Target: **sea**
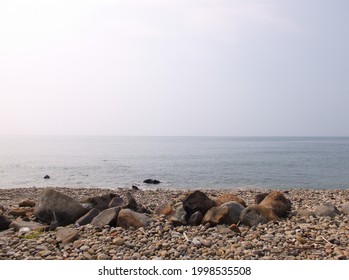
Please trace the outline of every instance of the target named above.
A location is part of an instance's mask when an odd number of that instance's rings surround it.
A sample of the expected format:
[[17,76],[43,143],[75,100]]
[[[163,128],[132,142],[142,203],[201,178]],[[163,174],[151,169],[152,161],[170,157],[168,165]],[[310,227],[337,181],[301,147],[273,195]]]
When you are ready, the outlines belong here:
[[[170,189],[236,189],[240,188],[265,189],[283,189],[304,188],[327,189],[349,189],[349,137],[132,137],[110,136],[0,136],[0,188],[27,187],[74,187],[129,188],[135,185],[140,188],[155,189],[159,188]],[[158,179],[161,183],[157,185],[143,184],[144,179]],[[49,175],[51,179],[44,179],[44,175]]]

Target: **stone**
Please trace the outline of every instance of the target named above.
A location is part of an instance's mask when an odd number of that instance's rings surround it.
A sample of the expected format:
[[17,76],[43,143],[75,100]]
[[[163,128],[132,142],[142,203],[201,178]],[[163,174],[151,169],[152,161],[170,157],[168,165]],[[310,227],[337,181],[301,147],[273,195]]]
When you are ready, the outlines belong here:
[[136,212],[143,213],[149,213],[151,212],[140,204],[138,204],[130,192],[127,192],[126,195],[127,201],[127,205],[124,207],[130,209]]
[[211,225],[224,224],[228,224],[237,223],[240,219],[240,215],[244,208],[240,203],[236,202],[227,202],[219,206],[213,207],[209,210],[208,210],[203,219],[204,224],[208,223]]
[[189,220],[188,221],[188,225],[196,226],[200,224],[203,219],[203,216],[201,212],[199,211],[196,212],[190,216]]
[[50,176],[49,175],[45,175],[44,178],[45,179],[50,179]]
[[349,202],[348,202],[344,204],[343,204],[341,208],[342,213],[346,215],[349,215]]
[[167,216],[173,213],[174,209],[173,208],[173,202],[169,201],[170,202],[165,202],[159,205],[155,208],[154,212],[159,215],[165,215]]
[[268,193],[258,193],[260,194],[256,194],[254,197],[254,203],[257,204],[258,204],[263,201],[264,198],[270,194]]
[[22,200],[19,204],[19,207],[35,207],[36,203],[35,202],[31,200],[25,199],[26,200]]
[[122,208],[126,206],[126,203],[123,198],[117,195],[117,196],[113,198],[110,202],[108,206],[108,208],[118,207]]
[[232,231],[240,234],[241,232],[239,228],[236,224],[231,224],[228,228]]
[[75,223],[76,224],[80,226],[85,225],[91,223],[91,222],[95,217],[99,215],[101,211],[95,208],[93,208],[87,213],[78,219]]
[[10,224],[11,224],[11,220],[6,217],[7,216],[0,215],[0,230],[6,230],[8,229]]
[[180,204],[175,205],[175,209],[172,215],[170,216],[169,221],[175,226],[186,225],[187,223],[186,219],[187,215],[187,213],[184,208],[182,203],[178,203]]
[[260,202],[259,205],[270,209],[279,217],[284,217],[291,209],[291,204],[290,200],[285,197],[281,192],[277,191],[273,191]]
[[17,219],[11,223],[9,227],[15,229],[13,230],[18,231],[22,228],[28,228],[32,231],[39,230],[43,230],[47,228],[48,227],[44,225],[37,222],[31,221],[24,221],[20,219]]
[[102,228],[103,227],[106,225],[115,226],[120,211],[120,207],[116,207],[112,208],[109,208],[99,213],[91,222],[92,225],[98,227]]
[[245,207],[247,206],[244,200],[237,196],[233,194],[223,194],[221,195],[215,199],[216,205],[219,206],[227,202],[231,202],[234,201],[239,203],[243,206]]
[[90,209],[96,208],[97,209],[101,211],[102,211],[108,208],[110,203],[114,197],[120,197],[119,195],[111,193],[107,194],[105,194],[100,196],[90,197],[85,200],[82,202],[85,208]]
[[34,210],[31,208],[32,209],[22,208],[15,208],[11,209],[8,213],[10,215],[17,217],[21,217],[30,216],[32,215]]
[[38,202],[35,208],[34,213],[36,218],[48,224],[54,224],[58,226],[64,226],[70,224],[75,223],[75,221],[88,212],[81,204],[69,196],[61,193],[51,188],[46,188],[41,194]]
[[325,204],[320,205],[315,208],[314,211],[315,215],[319,217],[324,216],[328,216],[332,218],[340,214],[340,211],[333,205],[329,203],[325,203]]
[[122,246],[125,242],[125,240],[123,238],[117,237],[115,238],[114,238],[112,242],[113,242],[114,245],[118,246]]
[[271,221],[275,221],[279,220],[279,217],[269,208],[259,205],[251,205],[246,208],[242,211],[240,215],[240,219],[241,223],[251,227],[263,223],[267,223]]
[[150,184],[158,184],[162,183],[158,180],[154,179],[147,179],[143,181],[143,183]]
[[134,185],[132,185],[132,190],[138,191],[139,190],[138,186]]
[[183,202],[183,206],[189,217],[196,212],[200,211],[204,216],[208,210],[216,205],[215,201],[211,200],[207,195],[202,192],[197,190],[193,192],[186,197]]
[[60,242],[65,245],[78,239],[79,237],[79,233],[76,229],[63,227],[65,228],[60,228],[56,233],[56,239],[59,243]]
[[136,229],[141,227],[145,227],[148,223],[149,221],[149,217],[144,214],[136,212],[130,209],[121,209],[119,213],[117,220],[117,225],[123,228],[127,229],[131,227],[135,228]]
[[300,217],[315,217],[315,216],[314,212],[306,209],[300,209],[296,211],[296,215]]

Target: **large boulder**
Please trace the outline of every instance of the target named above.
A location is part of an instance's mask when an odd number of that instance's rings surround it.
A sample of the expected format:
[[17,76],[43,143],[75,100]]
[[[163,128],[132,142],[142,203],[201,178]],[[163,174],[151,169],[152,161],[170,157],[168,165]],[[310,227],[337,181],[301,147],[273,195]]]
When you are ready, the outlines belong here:
[[140,213],[138,213],[130,209],[121,209],[119,213],[117,220],[117,226],[128,229],[128,228],[132,227],[136,229],[137,228],[144,227],[148,224],[149,220],[148,216],[144,214]]
[[219,206],[227,202],[231,202],[234,201],[239,203],[243,206],[245,207],[247,206],[244,200],[237,196],[233,194],[223,194],[221,195],[215,199],[216,205]]
[[186,225],[187,223],[187,213],[184,208],[182,203],[181,202],[175,205],[174,206],[174,211],[170,217],[169,220],[174,226]]
[[185,198],[183,202],[183,206],[189,217],[196,212],[200,211],[204,216],[208,210],[216,205],[215,201],[211,200],[207,195],[202,192],[197,190],[190,194]]
[[4,230],[8,229],[10,224],[11,224],[11,220],[6,217],[7,216],[0,215],[0,230]]
[[260,194],[256,194],[254,197],[254,203],[256,204],[260,204],[260,201],[261,203],[264,199],[266,197],[270,194],[268,193],[258,193]]
[[89,209],[93,209],[94,208],[99,210],[102,211],[108,208],[110,203],[114,197],[120,197],[119,195],[111,193],[107,194],[106,194],[99,196],[92,197],[88,198],[82,202],[85,208]]
[[173,213],[174,209],[173,206],[173,202],[171,201],[167,201],[169,202],[164,202],[159,205],[155,208],[154,212],[159,215],[163,215],[167,216]]
[[201,212],[199,211],[196,212],[190,216],[189,220],[188,221],[188,225],[196,226],[200,224],[202,222],[203,216]]
[[108,206],[108,208],[118,207],[122,208],[126,206],[126,203],[123,198],[118,195],[114,197],[110,202]]
[[33,221],[26,221],[19,219],[17,219],[11,223],[9,227],[15,229],[13,230],[18,231],[22,228],[28,228],[32,231],[39,230],[43,230],[47,228],[47,226],[41,224]]
[[290,200],[285,197],[281,192],[277,191],[273,191],[262,200],[259,204],[260,205],[267,208],[271,209],[274,213],[280,217],[284,217],[291,209],[291,204]]
[[99,215],[101,211],[95,208],[93,208],[87,213],[78,219],[78,220],[74,223],[79,226],[85,225],[91,223],[91,222],[95,217]]
[[84,208],[81,204],[69,196],[61,193],[51,188],[48,188],[43,191],[35,208],[34,213],[36,218],[48,224],[54,224],[57,226],[63,226],[74,223],[77,219],[84,215],[88,210]]
[[336,217],[335,216],[340,214],[340,211],[333,205],[329,203],[325,203],[325,204],[320,205],[315,208],[314,211],[315,215],[319,217],[322,216],[328,216],[334,218],[332,217]]
[[146,208],[141,205],[142,204],[137,203],[137,202],[130,192],[127,192],[126,194],[127,202],[126,206],[123,208],[127,208],[132,210],[136,212],[143,213],[150,213],[150,211]]
[[115,226],[116,224],[117,218],[120,211],[120,209],[119,207],[115,207],[113,208],[109,208],[99,213],[91,222],[92,225],[100,228],[106,225]]
[[267,223],[271,221],[275,221],[279,220],[279,217],[269,208],[259,205],[251,205],[243,210],[240,215],[240,219],[241,223],[251,227],[263,223]]
[[223,224],[227,224],[229,225],[235,223],[236,225],[240,219],[240,215],[244,208],[240,203],[236,202],[227,202],[221,205],[222,206],[213,207],[206,213],[203,219],[203,223],[208,223],[211,225]]

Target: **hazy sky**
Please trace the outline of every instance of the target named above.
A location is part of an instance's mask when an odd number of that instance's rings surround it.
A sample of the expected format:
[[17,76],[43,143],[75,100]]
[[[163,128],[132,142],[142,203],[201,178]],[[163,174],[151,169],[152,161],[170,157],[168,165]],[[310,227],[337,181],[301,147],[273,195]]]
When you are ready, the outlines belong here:
[[0,134],[129,135],[149,135],[266,136],[270,135],[289,136],[349,136],[349,1],[289,0],[284,1],[184,0],[113,0],[62,0],[56,1],[0,0]]

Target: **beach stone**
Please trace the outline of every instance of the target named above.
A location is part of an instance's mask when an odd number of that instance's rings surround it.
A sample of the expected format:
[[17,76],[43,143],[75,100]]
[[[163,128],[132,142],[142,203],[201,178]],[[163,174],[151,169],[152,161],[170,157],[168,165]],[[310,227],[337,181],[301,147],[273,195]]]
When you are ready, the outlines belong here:
[[35,217],[40,220],[48,224],[54,224],[63,226],[74,223],[77,219],[84,215],[87,211],[81,204],[69,196],[59,192],[51,188],[46,188],[41,194],[38,202],[35,208],[34,213]]
[[34,210],[33,209],[21,208],[14,208],[10,210],[8,214],[16,217],[23,217],[32,215],[32,214]]
[[22,200],[19,204],[19,207],[35,207],[36,203],[35,202],[31,200],[25,199],[26,200]]
[[115,196],[121,197],[117,195],[112,193],[108,193],[110,194],[105,194],[100,196],[90,197],[83,201],[84,207],[88,209],[92,209],[95,208],[101,211],[102,211],[108,208],[110,203]]
[[10,224],[11,224],[11,220],[6,217],[7,216],[0,215],[0,230],[6,230],[8,229]]
[[196,212],[190,216],[189,221],[188,219],[188,224],[194,226],[196,226],[200,224],[203,218],[202,212],[198,211]]
[[204,224],[208,223],[211,225],[224,224],[228,224],[237,223],[240,219],[240,215],[242,211],[244,208],[240,203],[236,202],[227,202],[221,205],[222,206],[213,207],[209,210],[208,210],[203,219]]
[[239,228],[236,224],[231,224],[228,228],[232,231],[240,234],[241,232]]
[[93,208],[87,213],[83,216],[78,219],[75,223],[76,224],[80,226],[85,225],[91,223],[91,222],[95,217],[99,215],[101,211],[95,208]]
[[31,221],[24,221],[20,219],[17,219],[11,223],[9,227],[15,229],[13,230],[18,231],[22,228],[28,228],[32,231],[39,230],[44,230],[47,226],[44,225],[37,222]]
[[273,191],[260,202],[259,205],[271,209],[274,213],[280,217],[284,217],[291,209],[291,204],[290,200],[285,197],[280,191]]
[[131,189],[132,187],[132,190],[138,191],[139,190],[138,186],[134,185],[132,185]]
[[319,217],[323,216],[327,216],[332,218],[340,214],[340,211],[333,205],[329,203],[325,203],[325,204],[320,205],[315,208],[314,211],[315,215]]
[[343,204],[341,209],[343,214],[348,215],[349,215],[349,202],[344,204]]
[[123,228],[129,229],[128,228],[132,227],[136,229],[141,227],[145,227],[148,223],[149,222],[149,218],[145,214],[139,213],[136,212],[130,209],[121,209],[119,213],[117,220],[117,225]]
[[115,226],[117,221],[118,215],[120,211],[120,207],[115,207],[113,208],[109,208],[100,212],[97,216],[92,219],[91,224],[92,225],[101,228],[105,226],[106,225]]
[[258,193],[260,194],[256,194],[254,197],[254,203],[257,204],[258,204],[263,201],[264,198],[270,194],[268,193]]
[[196,212],[200,211],[204,216],[208,210],[216,205],[215,201],[211,200],[206,194],[198,190],[193,192],[186,197],[183,202],[183,206],[189,217]]
[[154,179],[147,179],[143,181],[143,183],[150,184],[158,184],[162,183],[158,180]]
[[50,176],[49,175],[45,175],[44,178],[45,179],[50,179]]
[[79,238],[79,234],[78,230],[71,228],[67,228],[63,227],[65,228],[60,228],[56,233],[56,239],[57,241],[62,243],[63,244],[67,244],[76,240]]
[[296,211],[296,215],[302,217],[315,217],[315,216],[314,212],[306,209],[300,209]]
[[121,197],[117,195],[117,196],[114,197],[110,202],[108,206],[108,208],[118,207],[122,208],[126,206],[126,204],[125,200]]
[[256,226],[259,224],[267,223],[270,221],[275,221],[279,220],[279,217],[269,208],[259,205],[251,205],[246,208],[241,212],[240,217],[241,223],[246,225],[249,226]]
[[182,203],[178,203],[180,204],[175,205],[175,210],[171,216],[170,215],[169,221],[175,226],[186,225],[187,223],[186,221],[187,213],[184,208]]
[[117,246],[122,246],[125,242],[125,240],[123,238],[117,237],[114,239],[113,238],[113,242],[112,240],[113,244],[115,244]]
[[216,198],[215,201],[217,206],[219,206],[227,202],[231,202],[234,201],[239,203],[243,206],[245,207],[247,206],[244,200],[237,196],[233,194],[223,194]]
[[127,206],[126,204],[125,208],[130,209],[136,212],[143,213],[149,213],[149,210],[144,207],[140,204],[138,204],[136,200],[134,198],[130,192],[127,192],[126,194],[127,202]]
[[165,202],[159,205],[155,208],[154,212],[159,215],[165,215],[167,216],[173,213],[174,209],[173,208],[173,202],[169,201],[170,202]]

